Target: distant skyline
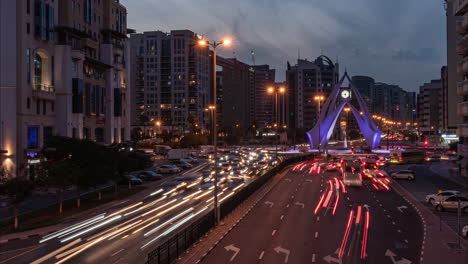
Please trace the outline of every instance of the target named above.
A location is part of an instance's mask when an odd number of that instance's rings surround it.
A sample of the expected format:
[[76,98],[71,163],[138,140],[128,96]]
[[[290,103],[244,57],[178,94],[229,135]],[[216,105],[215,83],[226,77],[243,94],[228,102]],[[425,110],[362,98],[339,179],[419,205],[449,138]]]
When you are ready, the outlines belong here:
[[219,49],[220,56],[235,57],[246,63],[252,64],[250,51],[254,49],[256,64],[268,64],[277,70],[276,77],[277,81],[284,81],[287,61],[294,65],[300,52],[300,58],[313,60],[323,53],[334,61],[338,59],[341,75],[346,67],[350,75],[365,75],[373,77],[376,81],[399,85],[404,89],[416,92],[421,84],[440,77],[440,68],[446,64],[446,18],[442,0],[394,0],[390,1],[376,0],[333,0],[329,1],[315,0],[216,0],[140,0],[136,1],[120,0],[128,9],[128,27],[140,32],[155,30],[168,31],[176,29],[188,29],[205,36],[209,39],[220,39],[226,36],[233,38],[233,46]]

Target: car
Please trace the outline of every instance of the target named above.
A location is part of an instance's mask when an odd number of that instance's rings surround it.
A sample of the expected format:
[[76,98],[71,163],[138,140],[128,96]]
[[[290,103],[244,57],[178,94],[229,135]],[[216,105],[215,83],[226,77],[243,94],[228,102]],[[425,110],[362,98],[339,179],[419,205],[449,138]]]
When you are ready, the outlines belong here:
[[129,183],[133,185],[139,185],[143,184],[143,181],[140,179],[134,176],[130,175],[126,175],[122,177],[120,181],[120,184],[127,184]]
[[334,171],[338,170],[338,166],[334,163],[330,163],[325,166],[325,171]]
[[364,180],[364,178],[366,179],[370,179],[374,177],[374,175],[373,171],[372,171],[368,169],[363,169],[361,172],[361,176]]
[[391,177],[394,179],[403,179],[414,180],[416,177],[414,172],[410,170],[402,170],[398,172],[396,172],[391,174]]
[[437,162],[441,160],[441,156],[437,155],[431,155],[425,158],[425,160],[429,162]]
[[445,191],[441,191],[435,194],[431,194],[426,196],[426,202],[431,203],[429,204],[434,204],[434,202],[444,201],[445,200],[449,197],[455,195],[459,195],[460,193],[459,191],[451,190],[447,190]]
[[172,162],[175,165],[179,167],[184,169],[188,169],[193,168],[193,165],[181,159],[182,160],[176,160]]
[[468,214],[468,197],[458,195],[454,195],[449,197],[443,201],[438,202],[434,204],[436,210],[440,212],[447,210],[453,210],[457,211],[460,206],[460,208],[462,213]]
[[343,181],[344,185],[349,186],[355,186],[359,187],[362,186],[362,179],[361,174],[357,171],[352,172],[350,171],[345,171],[343,175]]
[[177,173],[182,171],[182,169],[176,166],[172,165],[162,165],[158,167],[154,170],[158,173]]
[[221,168],[221,169],[225,171],[229,171],[233,169],[232,168],[228,162],[224,162],[226,163],[222,163]]
[[139,178],[146,181],[152,181],[161,180],[163,176],[152,171],[142,171],[144,172],[140,172],[137,176]]
[[462,230],[462,236],[466,238],[468,238],[468,225],[466,226],[464,226]]
[[180,160],[190,163],[198,163],[198,159],[197,159],[194,157],[189,157],[185,158],[183,158]]

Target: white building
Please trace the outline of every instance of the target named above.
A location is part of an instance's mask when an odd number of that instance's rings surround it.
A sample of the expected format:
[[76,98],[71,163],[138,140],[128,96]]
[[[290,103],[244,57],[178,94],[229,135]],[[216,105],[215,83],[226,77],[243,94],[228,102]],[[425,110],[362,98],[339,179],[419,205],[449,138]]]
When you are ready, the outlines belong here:
[[107,144],[129,139],[129,100],[127,96],[130,89],[127,85],[128,76],[126,10],[117,0],[80,0],[64,1],[42,0],[31,1],[1,0],[0,5],[0,51],[1,57],[0,74],[0,143],[2,168],[7,169],[13,175],[34,177],[34,167],[38,160],[41,150],[46,144],[47,138],[55,135],[88,139]]

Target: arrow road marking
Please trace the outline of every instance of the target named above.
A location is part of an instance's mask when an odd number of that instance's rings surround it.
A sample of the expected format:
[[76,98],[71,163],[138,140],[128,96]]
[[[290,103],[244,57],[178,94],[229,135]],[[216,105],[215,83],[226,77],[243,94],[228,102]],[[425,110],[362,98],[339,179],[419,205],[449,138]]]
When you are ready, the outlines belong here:
[[240,251],[240,248],[235,247],[234,244],[230,244],[232,245],[224,246],[225,250],[229,251],[233,251],[235,252],[231,258],[230,259],[231,263],[232,262]]
[[293,182],[292,181],[292,180],[288,178],[286,178],[285,181]]
[[393,264],[411,264],[412,262],[407,259],[403,258],[400,260],[396,261],[395,258],[397,255],[393,252],[391,250],[387,249],[385,253],[385,256],[390,257],[390,260],[391,258]]
[[302,203],[296,202],[295,205],[301,206],[303,209],[305,207],[304,203]]
[[312,183],[313,181],[311,179],[307,179],[306,182],[308,182]]
[[[342,264],[342,259],[337,257],[333,257],[330,255],[328,255],[323,258],[327,263],[335,263]],[[339,256],[338,255],[339,251],[339,247],[335,252],[335,255]]]
[[280,246],[278,246],[274,248],[274,251],[279,254],[280,253],[286,254],[285,255],[284,263],[287,263],[289,258],[290,252],[290,250],[285,249]]
[[400,206],[396,208],[401,212],[402,213],[403,213],[403,209],[407,209],[407,206]]
[[370,206],[366,204],[364,204],[363,207],[367,209],[368,211],[370,207]]
[[265,201],[264,203],[268,205],[269,205],[270,208],[273,207],[274,203],[269,201]]

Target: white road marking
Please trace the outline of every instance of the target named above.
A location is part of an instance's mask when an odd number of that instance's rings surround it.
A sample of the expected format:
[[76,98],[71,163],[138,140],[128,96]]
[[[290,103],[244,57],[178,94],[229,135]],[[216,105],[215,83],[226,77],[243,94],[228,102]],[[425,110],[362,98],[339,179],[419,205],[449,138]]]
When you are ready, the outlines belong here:
[[289,208],[290,205],[288,203],[286,207]]
[[280,220],[283,220],[284,216],[285,215],[281,215],[280,218]]
[[317,221],[319,221],[320,217],[318,215],[317,217]]
[[272,236],[274,236],[275,235],[277,230],[273,230],[272,232]]
[[232,262],[240,251],[240,248],[235,247],[234,244],[230,244],[230,245],[224,247],[225,249],[225,250],[229,251],[233,251],[235,252],[230,259],[231,263]]
[[318,236],[318,232],[315,232],[315,237],[317,240]]
[[261,260],[263,257],[265,252],[263,251],[262,250],[261,254],[260,254],[258,259]]
[[116,255],[124,250],[124,248],[121,249],[112,254],[111,257],[115,256]]
[[315,263],[316,258],[316,254],[314,253],[312,256],[312,262]]

